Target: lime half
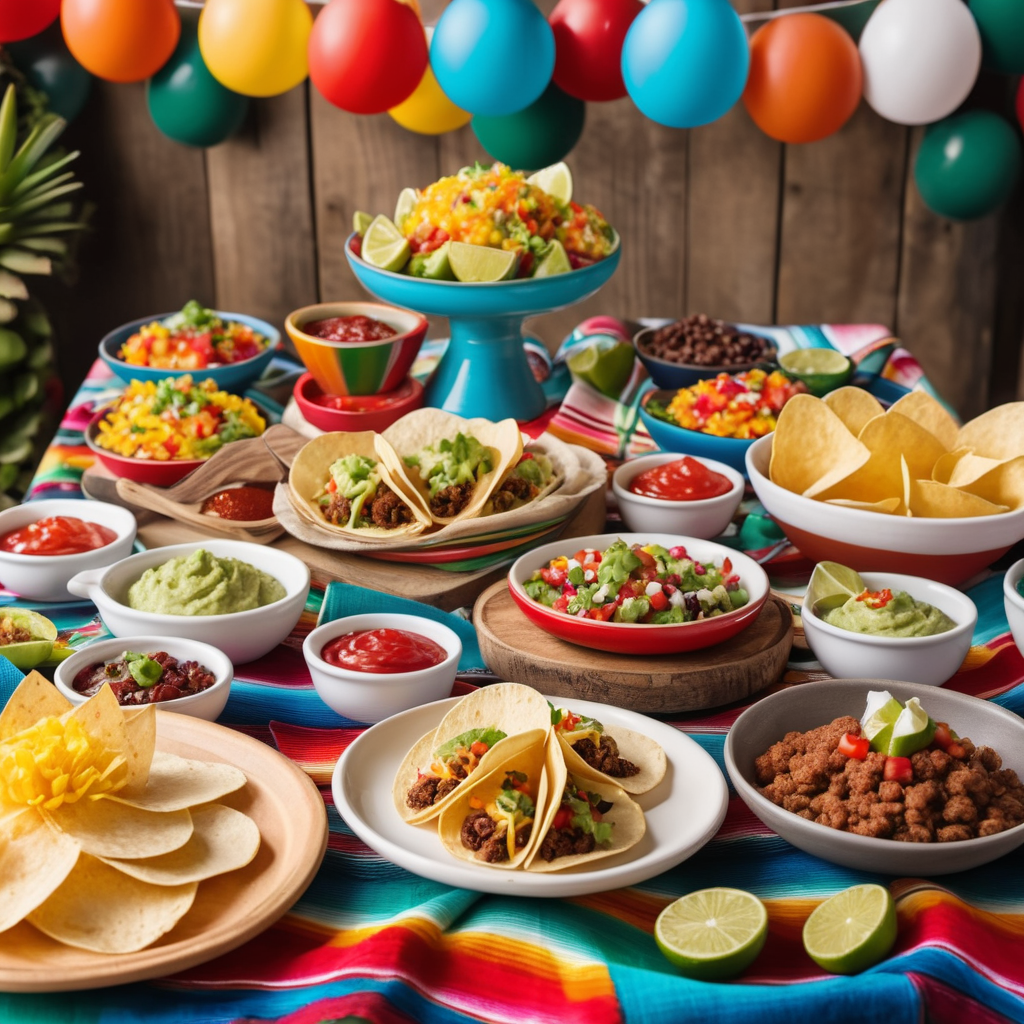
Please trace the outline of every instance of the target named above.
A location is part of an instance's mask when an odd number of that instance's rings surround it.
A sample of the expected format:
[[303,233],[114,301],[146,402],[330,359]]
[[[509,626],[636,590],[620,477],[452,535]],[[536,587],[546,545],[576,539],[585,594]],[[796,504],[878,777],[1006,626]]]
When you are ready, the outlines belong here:
[[395,272],[402,270],[409,261],[411,253],[408,241],[399,231],[393,222],[383,215],[378,215],[370,224],[363,238],[361,253],[364,260],[373,266],[383,270]]
[[401,228],[402,223],[414,209],[418,201],[419,197],[417,191],[413,188],[407,187],[402,189],[397,200],[394,218],[394,223]]
[[632,345],[608,338],[593,341],[567,357],[568,368],[574,377],[584,381],[609,397],[618,398],[630,377],[634,367],[635,353]]
[[570,272],[573,268],[562,243],[557,240],[553,240],[548,251],[538,264],[533,276],[539,278]]
[[816,564],[806,590],[804,603],[818,614],[844,604],[850,597],[854,597],[864,591],[865,585],[859,574],[855,570],[835,562],[825,561]]
[[936,730],[936,722],[928,716],[917,697],[909,698],[893,724],[888,747],[888,756],[899,757],[906,757],[930,745]]
[[835,895],[818,906],[806,921],[803,930],[803,941],[806,952],[822,968],[835,974],[855,974],[880,961],[888,954],[895,942],[897,931],[895,904],[888,889],[875,883],[854,886]]
[[472,283],[491,283],[505,280],[513,276],[518,262],[518,254],[514,251],[452,241],[450,244],[448,256],[451,270],[457,280]]
[[795,350],[779,356],[778,362],[786,373],[804,382],[810,392],[815,395],[821,396],[845,384],[853,373],[853,364],[847,357],[831,348],[809,348]]
[[764,945],[767,934],[768,920],[765,906],[756,896],[741,890],[720,887],[695,891],[677,900],[665,908],[657,918],[654,934],[658,946],[667,959],[688,976],[704,980],[722,979],[737,975],[753,962]]
[[539,170],[527,178],[528,183],[536,186],[566,205],[571,201],[573,193],[573,182],[572,175],[566,163],[560,162]]
[[353,217],[353,229],[355,233],[360,236],[364,236],[373,220],[373,216],[365,211],[356,211]]

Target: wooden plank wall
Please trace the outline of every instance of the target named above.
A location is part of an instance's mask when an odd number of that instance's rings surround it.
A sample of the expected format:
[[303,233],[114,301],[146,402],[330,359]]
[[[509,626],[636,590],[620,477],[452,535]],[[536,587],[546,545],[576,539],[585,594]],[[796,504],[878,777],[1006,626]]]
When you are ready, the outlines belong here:
[[[1024,314],[1019,285],[1024,249],[1019,196],[1004,213],[970,224],[952,224],[927,211],[912,184],[913,157],[920,133],[882,121],[864,103],[842,132],[816,145],[784,147],[760,134],[740,105],[714,125],[687,132],[664,128],[646,119],[626,100],[588,106],[585,132],[570,158],[579,197],[600,207],[624,237],[621,269],[600,294],[575,308],[537,320],[533,326],[552,347],[586,314],[675,317],[692,311],[751,322],[876,322],[891,326],[921,361],[940,391],[968,418],[995,402],[1024,396],[1021,354]],[[485,155],[469,127],[435,139],[406,132],[385,115],[361,118],[333,108],[307,85],[275,99],[254,102],[239,136],[204,153],[165,140],[148,119],[143,86],[98,83],[85,111],[68,131],[66,142],[84,151],[78,169],[97,208],[93,232],[82,246],[76,286],[46,289],[63,338],[60,353],[64,377],[72,387],[82,378],[102,333],[129,319],[177,308],[189,297],[281,323],[290,310],[320,300],[351,298],[360,294],[344,258],[343,245],[355,209],[390,212],[401,186],[425,184]],[[740,11],[770,11],[774,0],[735,0]]]

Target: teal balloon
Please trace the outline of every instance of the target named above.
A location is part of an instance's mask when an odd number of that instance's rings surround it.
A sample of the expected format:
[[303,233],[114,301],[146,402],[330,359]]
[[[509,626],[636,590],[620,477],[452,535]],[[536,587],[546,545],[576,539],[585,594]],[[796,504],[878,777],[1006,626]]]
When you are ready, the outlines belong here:
[[915,182],[927,206],[941,216],[956,220],[967,220],[982,217],[994,211],[1009,198],[1020,176],[1023,157],[1021,143],[1015,128],[1002,117],[990,111],[976,110],[954,115],[928,127],[916,157],[914,172]]
[[1011,74],[1024,73],[1024,3],[1019,0],[969,0],[969,7],[977,23],[983,44],[983,66],[990,70]]
[[49,109],[70,123],[81,112],[91,92],[93,76],[75,60],[66,46],[58,22],[40,34],[20,42],[4,44],[14,64],[26,77],[30,85],[47,94],[49,101]]
[[183,12],[181,34],[177,47],[168,62],[147,83],[147,99],[150,116],[159,130],[174,141],[194,147],[211,147],[223,142],[241,127],[248,109],[248,98],[228,89],[215,79],[204,63],[199,47],[196,17],[186,17],[187,12]]
[[562,160],[572,149],[580,138],[585,122],[585,102],[570,96],[552,83],[535,102],[522,110],[507,116],[474,116],[470,124],[482,146],[494,158],[516,169],[536,170]]

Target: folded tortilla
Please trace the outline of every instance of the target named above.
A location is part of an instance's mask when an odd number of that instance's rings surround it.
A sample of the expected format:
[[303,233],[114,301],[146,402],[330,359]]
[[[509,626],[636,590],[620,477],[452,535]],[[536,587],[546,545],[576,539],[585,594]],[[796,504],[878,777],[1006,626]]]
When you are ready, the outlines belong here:
[[603,773],[590,765],[573,749],[573,744],[584,738],[589,738],[596,743],[600,741],[586,731],[570,733],[560,730],[554,731],[562,747],[567,769],[571,773],[617,786],[631,794],[641,794],[653,789],[663,778],[667,769],[667,761],[663,748],[655,741],[643,734],[617,725],[605,727],[604,735],[615,741],[619,756],[631,762],[641,770],[637,775],[619,777]]

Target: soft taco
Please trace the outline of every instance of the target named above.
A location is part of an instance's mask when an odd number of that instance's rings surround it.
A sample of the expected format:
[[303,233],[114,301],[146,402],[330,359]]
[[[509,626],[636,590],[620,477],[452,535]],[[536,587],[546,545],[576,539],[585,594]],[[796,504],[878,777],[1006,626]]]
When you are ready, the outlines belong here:
[[407,754],[397,772],[393,786],[394,805],[403,819],[413,824],[421,824],[435,817],[454,799],[460,787],[468,778],[486,774],[501,760],[524,745],[523,735],[539,729],[547,733],[550,717],[548,704],[538,692],[522,684],[501,683],[481,688],[466,696],[448,712],[436,729],[422,737]]
[[614,726],[607,730],[601,722],[564,708],[551,707],[551,722],[554,733],[562,747],[568,772],[612,783],[632,794],[644,793],[655,787],[663,778],[667,769],[666,755],[660,745],[641,733],[619,726]]
[[538,834],[538,822],[544,818],[549,789],[546,761],[548,731],[539,728],[523,735],[522,742],[514,752],[506,753],[492,770],[463,787],[441,813],[438,820],[438,834],[445,848],[456,858],[484,865],[512,869],[520,867],[531,856]]
[[486,516],[515,509],[542,498],[561,484],[562,479],[551,459],[541,451],[528,449],[523,451],[517,462],[508,469],[490,495],[480,514]]
[[431,519],[417,493],[389,469],[385,455],[390,449],[386,441],[372,431],[326,433],[312,440],[299,451],[293,461],[289,477],[289,487],[294,504],[310,519],[321,525],[362,536],[398,537],[416,535],[431,526]]
[[619,853],[637,844],[647,830],[643,810],[618,786],[567,771],[559,740],[552,735],[548,741],[547,766],[549,793],[548,804],[540,824],[537,838],[524,865],[527,870],[538,872],[562,871]]
[[434,522],[445,524],[478,516],[509,469],[517,464],[523,451],[522,436],[515,421],[509,418],[496,423],[481,418],[466,420],[438,409],[426,408],[406,414],[382,434],[393,450],[386,458],[390,472],[404,482],[405,490],[420,495]]

